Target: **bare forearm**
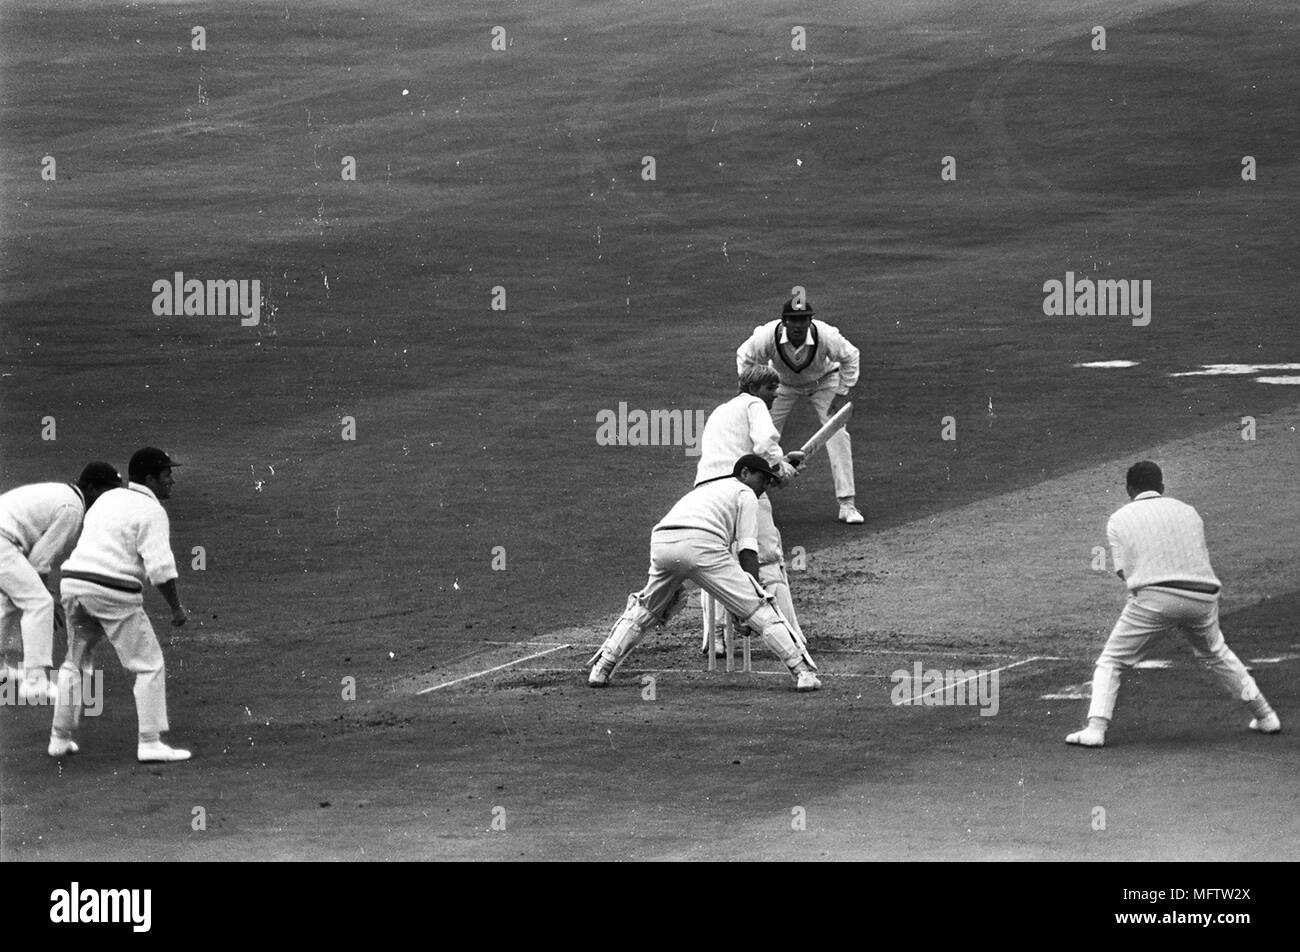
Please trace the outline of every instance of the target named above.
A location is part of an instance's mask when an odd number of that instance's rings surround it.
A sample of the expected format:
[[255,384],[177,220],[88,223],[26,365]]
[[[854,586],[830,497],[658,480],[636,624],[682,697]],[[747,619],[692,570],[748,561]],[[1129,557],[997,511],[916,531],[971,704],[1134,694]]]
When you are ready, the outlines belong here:
[[171,610],[173,626],[179,627],[184,624],[187,618],[187,612],[181,603],[176,579],[172,579],[155,586],[167,602]]
[[175,610],[181,607],[180,597],[178,592],[176,579],[172,579],[165,582],[159,583],[156,587],[171,608]]

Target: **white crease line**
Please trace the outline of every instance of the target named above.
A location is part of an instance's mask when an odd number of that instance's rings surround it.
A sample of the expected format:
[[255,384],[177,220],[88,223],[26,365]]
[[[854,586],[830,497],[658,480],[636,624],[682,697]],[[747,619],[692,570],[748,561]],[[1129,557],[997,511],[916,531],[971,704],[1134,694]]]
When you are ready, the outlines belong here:
[[[698,674],[702,675],[729,674],[721,670],[710,672],[703,669],[685,668],[651,669],[634,668],[636,669],[620,669],[620,673],[625,675],[668,674]],[[815,672],[819,678],[874,678],[887,681],[890,675],[880,674],[844,672],[834,673],[819,670]],[[588,672],[590,668],[535,667],[520,670],[533,674],[571,674]],[[730,673],[738,675],[778,675],[789,678],[788,670],[756,670],[746,672],[738,670]]]
[[908,703],[915,705],[921,699],[938,691],[955,690],[959,685],[968,683],[997,672],[1005,671],[1018,666],[1038,661],[1049,660],[1049,661],[1062,660],[1057,658],[1044,656],[1034,656],[991,671],[984,671],[978,672],[973,676],[951,685],[945,685],[941,688],[935,688],[918,696]]
[[[816,654],[853,654],[886,656],[891,655],[913,656],[922,653],[916,649],[885,649],[821,647],[816,649]],[[1005,653],[981,653],[933,651],[934,655],[944,657],[977,658],[1019,658],[1019,654]],[[496,641],[485,641],[486,645],[501,647],[519,646],[528,647],[553,644],[547,641],[500,642]],[[1095,661],[1095,655],[1091,655],[1086,658],[1081,657],[1075,658],[1051,656],[1036,656],[1035,660],[1058,661]],[[572,642],[571,647],[595,649],[602,646],[604,642],[592,642],[588,643]]]
[[569,644],[562,644],[540,652],[475,673],[417,691],[416,696],[422,695],[469,680],[483,676],[569,647]]
[[[687,668],[649,669],[636,668],[623,671],[625,675],[662,674],[727,674],[723,671],[710,672]],[[841,678],[861,678],[883,680],[893,680],[893,674],[866,672],[826,672],[819,669],[816,673],[818,677]],[[565,674],[587,672],[588,668],[546,667],[535,667],[522,670],[534,674]],[[1046,656],[1034,656],[994,670],[1001,671],[1036,661],[1047,661],[1070,660]],[[754,670],[749,672],[737,671],[731,673],[740,674],[782,675],[788,677],[788,672],[784,670]],[[993,673],[989,671],[982,674]]]
[[[491,668],[426,688],[416,692],[417,696],[425,694],[532,660],[566,648],[584,646],[565,643]],[[818,671],[818,677],[847,678],[892,679],[892,674],[860,673],[847,672],[841,673]],[[625,673],[664,674],[695,673],[694,668],[673,668],[669,669],[635,669]],[[1056,661],[1079,660],[1047,656],[1034,656],[994,670],[1001,671],[1037,661]],[[586,671],[586,668],[542,668],[522,669],[530,673],[574,673]],[[789,675],[787,671],[767,671],[733,672],[741,674]],[[508,642],[502,645],[519,644]]]

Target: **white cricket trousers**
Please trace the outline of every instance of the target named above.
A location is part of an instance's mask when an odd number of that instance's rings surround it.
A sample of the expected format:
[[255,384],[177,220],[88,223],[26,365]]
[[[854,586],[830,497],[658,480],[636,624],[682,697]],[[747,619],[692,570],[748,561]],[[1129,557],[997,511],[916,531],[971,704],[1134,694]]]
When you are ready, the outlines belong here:
[[684,582],[689,579],[715,598],[725,609],[743,620],[748,619],[763,606],[768,595],[742,568],[730,549],[720,538],[702,530],[658,530],[652,534],[651,563],[646,586],[638,594],[641,605],[659,620],[669,617]]
[[82,673],[93,670],[93,650],[101,638],[107,637],[124,668],[135,674],[134,694],[140,735],[153,737],[168,730],[164,661],[161,647],[145,610],[141,593],[120,592],[77,579],[63,579],[61,589],[68,630],[68,652],[59,672],[59,689],[52,728],[63,736],[71,734],[79,725],[82,709]]
[[[779,609],[799,637],[803,637],[796,616],[784,564],[780,533],[775,526],[771,502],[767,492],[759,498],[759,508],[757,529],[760,585],[774,598]],[[719,630],[724,622],[719,604],[706,590],[701,597],[702,614],[707,619],[712,612]],[[708,650],[707,621],[701,650]]]
[[37,573],[19,548],[4,537],[0,542],[0,647],[9,652],[16,641],[21,640],[25,670],[31,674],[51,667],[54,629],[54,600]]
[[[795,631],[797,636],[802,639],[803,634],[798,622],[784,566],[779,562],[760,565],[759,580],[762,587],[774,598],[777,607]],[[711,611],[715,619],[715,624],[720,630],[725,621],[725,616],[720,613],[720,602],[704,590],[701,598],[702,614],[707,618]],[[707,627],[701,650],[707,650]]]
[[1181,628],[1199,660],[1233,698],[1248,703],[1260,697],[1257,685],[1240,660],[1226,644],[1218,620],[1219,596],[1186,595],[1145,587],[1131,594],[1096,663],[1089,716],[1111,719],[1119,692],[1121,672],[1141,661],[1160,636],[1174,628]]
[[[839,386],[839,373],[831,373],[813,386],[796,388],[779,383],[777,394],[771,409],[771,417],[774,425],[784,436],[784,425],[789,415],[800,399],[810,399],[821,423],[825,423],[830,417],[829,408]],[[837,500],[852,500],[855,496],[855,485],[850,436],[846,428],[842,428],[827,441],[825,448],[830,464]],[[788,450],[798,447],[782,447]]]

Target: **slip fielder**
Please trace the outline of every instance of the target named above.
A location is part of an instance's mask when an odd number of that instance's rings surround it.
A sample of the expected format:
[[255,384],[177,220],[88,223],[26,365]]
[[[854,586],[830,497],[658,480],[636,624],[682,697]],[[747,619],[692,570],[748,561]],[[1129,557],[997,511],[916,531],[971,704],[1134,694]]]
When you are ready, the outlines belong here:
[[23,672],[6,667],[6,676],[17,681],[19,700],[54,703],[56,688],[49,678],[56,621],[62,627],[62,612],[48,586],[53,567],[67,556],[80,530],[86,513],[102,493],[123,483],[115,467],[105,462],[92,462],[84,468],[76,484],[49,482],[18,487],[0,495],[0,643],[7,652],[20,637],[23,651]]
[[169,729],[163,652],[143,605],[144,581],[154,584],[170,606],[172,626],[184,625],[188,614],[179,600],[176,563],[170,547],[168,516],[160,501],[169,498],[173,482],[172,467],[176,465],[161,449],[146,447],[133,454],[128,467],[129,487],[108,490],[87,517],[80,540],[62,570],[61,592],[68,628],[68,651],[59,673],[59,690],[47,753],[54,758],[79,752],[74,734],[81,720],[83,675],[93,670],[93,649],[102,638],[108,639],[124,668],[135,675],[134,692],[138,718],[137,759],[141,762],[165,762],[187,760],[191,752],[164,744],[160,735]]

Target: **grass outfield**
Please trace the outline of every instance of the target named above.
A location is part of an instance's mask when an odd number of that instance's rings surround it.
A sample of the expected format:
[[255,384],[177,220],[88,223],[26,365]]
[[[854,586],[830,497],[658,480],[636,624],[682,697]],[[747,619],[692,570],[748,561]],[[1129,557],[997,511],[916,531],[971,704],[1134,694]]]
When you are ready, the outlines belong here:
[[[1241,377],[1170,377],[1208,363],[1297,362],[1294,325],[1300,17],[1289,3],[1036,3],[1030,11],[994,3],[784,3],[444,5],[374,4],[59,5],[12,2],[0,9],[1,486],[72,475],[90,457],[123,463],[137,445],[161,444],[184,463],[169,510],[178,560],[203,545],[208,567],[180,580],[195,620],[168,647],[175,729],[210,762],[260,714],[301,740],[338,716],[382,749],[408,723],[414,746],[443,743],[447,711],[404,702],[391,715],[376,698],[393,678],[443,669],[490,641],[523,641],[564,626],[599,626],[641,582],[649,527],[690,484],[695,463],[680,447],[600,447],[596,414],[614,408],[709,410],[733,393],[734,349],[755,324],[775,317],[794,283],[864,352],[853,446],[866,529],[838,527],[824,467],[782,495],[778,515],[788,549],[876,559],[881,532],[913,532],[925,521],[1252,417],[1276,421],[1270,439],[1292,439],[1296,390]],[[260,279],[265,303],[257,328],[227,317],[154,317],[151,284],[180,270],[190,277]],[[1043,283],[1068,273],[1153,282],[1153,321],[1043,315]],[[34,712],[5,712],[6,797],[42,798],[48,782]],[[301,846],[275,802],[241,831],[276,827],[288,856]],[[1265,550],[1281,598],[1296,590],[1289,549]],[[130,735],[130,700],[119,682],[103,736]],[[339,713],[337,684],[356,676],[374,710]],[[841,604],[819,622],[827,639],[861,636]],[[6,822],[6,853],[27,856],[41,818],[17,835]],[[810,599],[844,600],[852,589],[832,572]],[[593,767],[580,759],[565,778],[532,778],[553,792]],[[1138,360],[1124,372],[1075,368],[1080,361]],[[364,800],[367,772],[330,779]],[[302,771],[325,771],[325,751],[302,748]],[[982,531],[1005,536],[1017,523],[1012,510]],[[845,781],[831,758],[821,768],[827,790]],[[1089,49],[1094,24],[1107,25],[1107,51]],[[193,25],[207,28],[207,51],[188,49]],[[807,412],[791,421],[793,443],[813,428]],[[491,51],[491,26],[505,26],[508,50]],[[807,26],[808,50],[790,49],[794,25]],[[957,181],[940,181],[942,157],[957,159]],[[1257,159],[1258,181],[1241,180],[1243,155]],[[340,179],[343,156],[356,157],[357,182]],[[57,159],[57,180],[40,180],[45,155]],[[956,418],[957,440],[940,439],[943,417]],[[641,180],[644,155],[656,157],[656,180]],[[490,309],[494,287],[506,288],[507,310]],[[356,440],[342,440],[343,417],[356,419]],[[934,614],[960,617],[964,606],[947,601]],[[1053,502],[1098,510],[1094,498]]]

